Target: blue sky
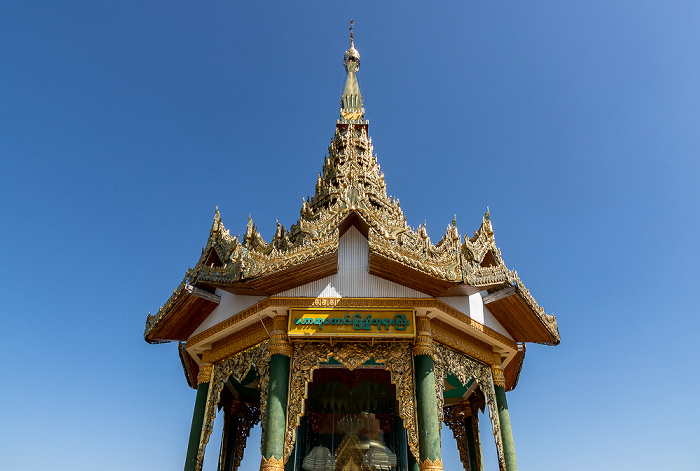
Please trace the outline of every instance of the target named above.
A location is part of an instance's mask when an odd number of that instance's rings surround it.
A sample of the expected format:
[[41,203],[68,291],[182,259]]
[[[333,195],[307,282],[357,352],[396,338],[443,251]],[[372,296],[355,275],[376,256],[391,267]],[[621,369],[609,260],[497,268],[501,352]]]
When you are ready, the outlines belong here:
[[[141,339],[147,312],[157,310],[200,255],[217,205],[231,234],[243,233],[249,212],[268,241],[278,220],[288,228],[298,217],[302,197],[312,193],[333,130],[345,76],[342,60],[350,17],[355,19],[356,45],[363,58],[359,76],[374,145],[391,194],[398,197],[411,226],[427,222],[429,236],[438,241],[456,212],[459,231],[471,235],[489,206],[497,242],[509,267],[515,268],[540,304],[557,316],[563,341],[557,348],[530,345],[519,385],[508,397],[520,470],[695,470],[699,459],[698,352],[694,346],[700,325],[697,306],[700,151],[700,5],[693,2],[445,2],[438,6],[415,2],[307,2],[302,4],[234,2],[0,2],[0,315],[3,322],[0,454],[7,469],[42,470],[169,470],[182,468],[195,393],[186,386],[174,344],[150,346]],[[446,432],[443,447],[447,470],[457,454]],[[496,469],[492,441],[483,433],[489,469]],[[214,438],[208,456],[217,453]]]

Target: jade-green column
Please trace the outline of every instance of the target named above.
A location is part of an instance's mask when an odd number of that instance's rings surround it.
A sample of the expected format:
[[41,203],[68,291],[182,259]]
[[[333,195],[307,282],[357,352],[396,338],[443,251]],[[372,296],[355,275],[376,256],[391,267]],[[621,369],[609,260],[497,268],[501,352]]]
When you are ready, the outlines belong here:
[[196,467],[197,457],[200,439],[203,427],[206,404],[208,394],[211,369],[211,364],[203,363],[199,368],[197,393],[195,403],[192,422],[184,468],[184,471],[194,471]]
[[505,382],[503,376],[502,368],[499,366],[492,368],[494,374],[495,392],[502,439],[505,462],[507,471],[518,471],[514,444],[510,420],[505,390]]
[[234,412],[234,407],[231,404],[225,411],[229,419],[224,421],[224,426],[227,427],[224,433],[224,440],[222,440],[224,448],[224,455],[221,461],[222,465],[222,469],[219,471],[232,471],[233,464],[233,460],[235,453],[236,442],[239,438],[239,427],[238,429],[239,417]]
[[474,432],[474,420],[478,425],[478,417],[473,417],[475,416],[471,415],[467,417],[466,416],[464,424],[465,429],[468,448],[469,471],[479,471],[480,469],[478,462],[477,453],[477,441]]
[[262,452],[261,471],[284,471],[284,447],[286,423],[286,416],[289,382],[291,347],[287,339],[287,315],[274,317],[269,350],[270,356],[268,392]]
[[417,422],[419,443],[419,465],[421,470],[426,469],[434,471],[442,468],[440,431],[437,410],[436,388],[433,359],[431,355],[433,351],[432,337],[429,318],[422,316],[416,318],[418,334],[414,348],[414,356]]

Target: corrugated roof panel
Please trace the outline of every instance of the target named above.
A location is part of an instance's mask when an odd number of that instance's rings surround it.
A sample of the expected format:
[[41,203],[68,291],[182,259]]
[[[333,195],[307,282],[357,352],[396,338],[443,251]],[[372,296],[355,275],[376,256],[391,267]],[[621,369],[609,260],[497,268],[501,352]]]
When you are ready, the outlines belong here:
[[368,266],[369,250],[367,241],[361,233],[354,227],[350,227],[340,239],[338,253],[338,273],[295,288],[274,295],[274,297],[346,297],[409,298],[426,298],[431,297],[426,294],[384,279],[368,273]]

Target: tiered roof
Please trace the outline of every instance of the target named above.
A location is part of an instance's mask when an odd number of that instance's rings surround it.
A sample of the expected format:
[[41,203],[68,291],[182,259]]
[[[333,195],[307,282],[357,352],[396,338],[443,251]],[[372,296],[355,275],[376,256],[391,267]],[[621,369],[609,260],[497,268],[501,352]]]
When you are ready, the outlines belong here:
[[348,76],[341,102],[340,116],[312,197],[304,199],[297,222],[287,229],[278,222],[275,234],[269,242],[264,241],[250,217],[242,240],[232,236],[224,226],[217,207],[208,240],[194,268],[188,270],[182,282],[156,314],[148,316],[144,336],[151,343],[172,340],[187,340],[218,304],[217,289],[240,295],[270,296],[333,274],[337,272],[339,238],[354,225],[369,241],[369,273],[414,289],[433,297],[469,295],[486,290],[483,300],[492,314],[516,342],[533,342],[555,345],[560,341],[556,318],[544,312],[525,287],[516,272],[507,268],[496,244],[489,212],[484,215],[480,226],[472,237],[461,236],[454,219],[437,244],[432,242],[424,224],[415,229],[408,225],[398,199],[387,195],[385,179],[374,153],[356,75],[361,60],[351,36],[351,46],[345,54],[344,63]]

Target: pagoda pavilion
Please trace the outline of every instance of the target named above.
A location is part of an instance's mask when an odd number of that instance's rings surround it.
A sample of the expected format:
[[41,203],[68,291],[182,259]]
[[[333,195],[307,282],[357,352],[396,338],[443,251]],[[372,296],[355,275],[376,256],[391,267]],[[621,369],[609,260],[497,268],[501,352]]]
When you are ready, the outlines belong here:
[[518,470],[505,392],[516,388],[528,341],[556,346],[560,340],[555,316],[546,314],[514,272],[506,267],[496,243],[488,211],[472,237],[461,236],[454,219],[438,243],[431,242],[424,224],[414,230],[407,223],[398,200],[387,195],[385,179],[373,151],[357,77],[360,61],[351,30],[350,47],[343,56],[347,78],[334,133],[312,197],[303,201],[298,221],[288,229],[278,223],[274,237],[267,243],[249,218],[242,241],[228,232],[217,209],[207,242],[197,263],[155,315],[148,314],[144,336],[149,344],[177,340],[186,382],[197,391],[184,471],[200,470],[217,413],[223,416],[223,432],[219,454],[219,471],[238,470],[251,428],[259,422],[262,430],[260,470],[273,471],[431,471],[442,470],[441,431],[443,422],[453,432],[465,471],[482,470],[482,445],[477,414],[488,409],[500,470]]

